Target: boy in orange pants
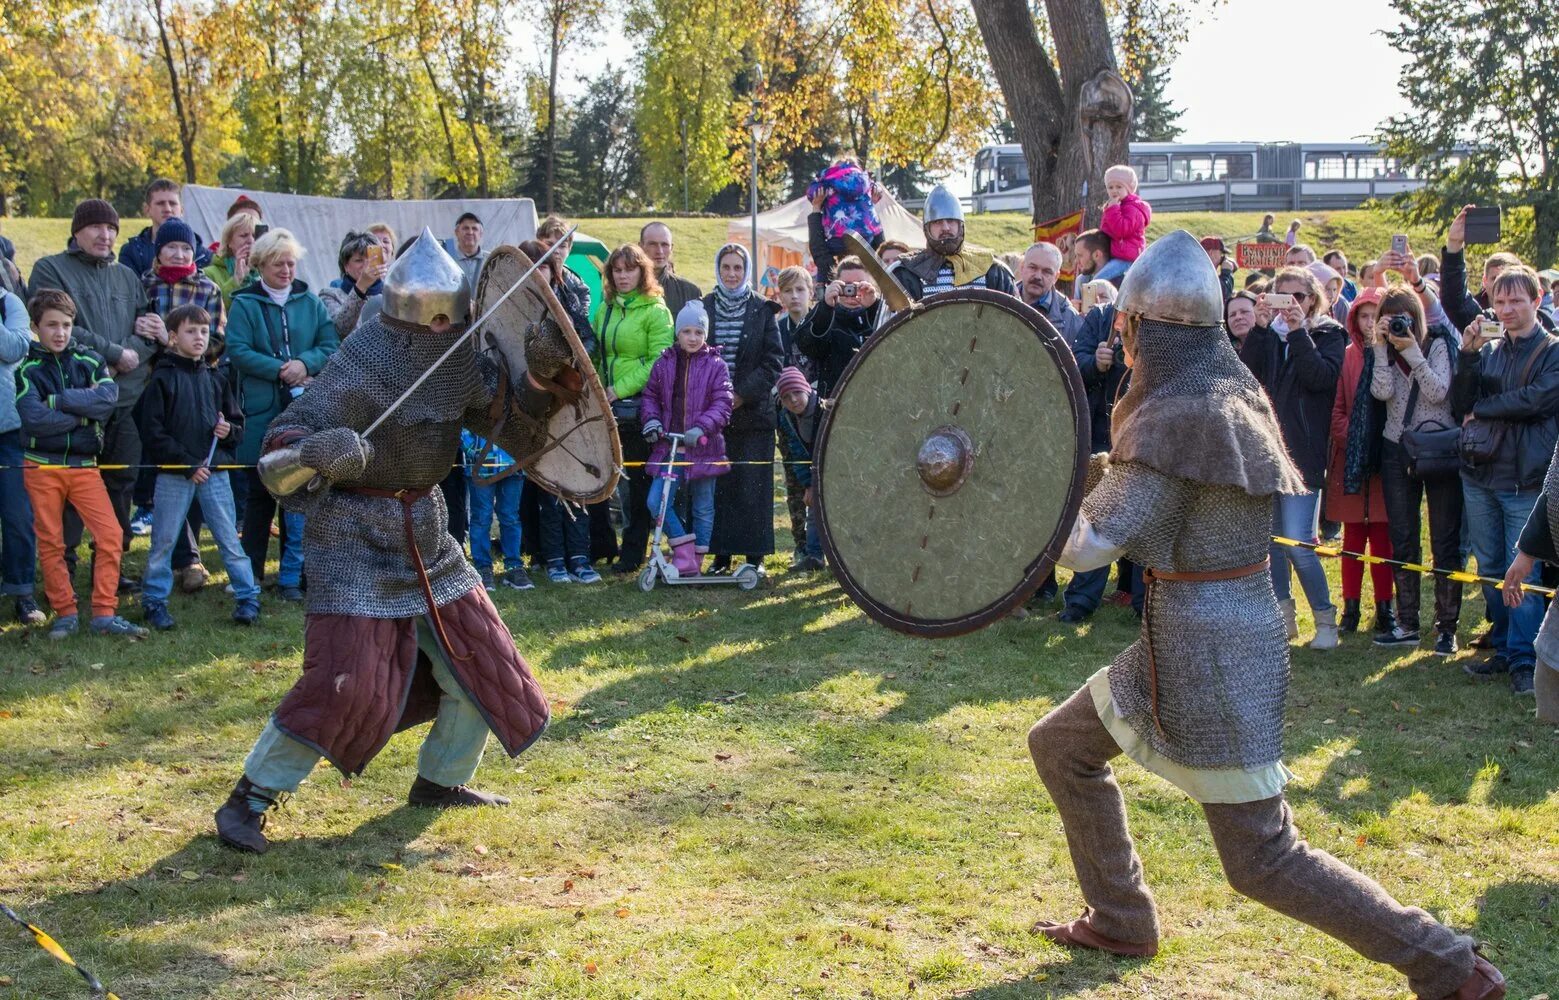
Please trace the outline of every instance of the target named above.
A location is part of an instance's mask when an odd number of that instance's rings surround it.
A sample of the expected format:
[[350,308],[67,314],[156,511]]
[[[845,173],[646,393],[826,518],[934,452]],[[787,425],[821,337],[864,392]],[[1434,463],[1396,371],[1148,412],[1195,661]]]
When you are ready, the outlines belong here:
[[32,297],[28,309],[35,342],[17,371],[17,408],[20,417],[24,458],[24,484],[33,507],[38,550],[46,595],[57,617],[49,632],[50,639],[65,639],[79,630],[77,600],[64,559],[63,514],[67,503],[76,510],[95,539],[91,628],[94,633],[139,638],[149,633],[117,615],[117,594],[123,535],[96,464],[103,441],[103,421],[112,414],[119,392],[100,355],[70,342],[77,308],[68,294],[47,288]]

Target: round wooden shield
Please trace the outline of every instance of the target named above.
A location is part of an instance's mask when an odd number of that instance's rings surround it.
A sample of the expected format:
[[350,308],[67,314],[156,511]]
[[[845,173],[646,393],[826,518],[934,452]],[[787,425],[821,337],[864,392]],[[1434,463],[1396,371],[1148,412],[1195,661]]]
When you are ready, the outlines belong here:
[[897,315],[863,345],[842,376],[817,438],[814,480],[825,548],[843,588],[871,617],[899,631],[935,638],[967,633],[1005,616],[1031,596],[1052,569],[1080,508],[1090,440],[1086,396],[1071,348],[1042,315],[1012,296],[981,289],[943,293]]
[[[564,333],[574,357],[573,364],[582,377],[583,389],[579,402],[562,406],[548,421],[549,446],[521,463],[526,476],[552,494],[578,504],[596,503],[610,496],[616,487],[622,460],[616,425],[591,360],[567,315],[540,270],[529,277],[526,287],[507,298],[480,331],[482,347],[508,368],[511,383],[525,376],[524,335],[531,325],[549,313]],[[473,302],[475,315],[484,315],[533,264],[519,248],[506,245],[492,250],[483,266]]]

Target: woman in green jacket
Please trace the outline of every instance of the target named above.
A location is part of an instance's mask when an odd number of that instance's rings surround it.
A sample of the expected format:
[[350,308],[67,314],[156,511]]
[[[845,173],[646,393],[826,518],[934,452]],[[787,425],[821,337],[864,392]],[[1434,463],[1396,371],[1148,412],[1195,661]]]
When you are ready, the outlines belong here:
[[255,570],[256,579],[261,581],[276,505],[254,470],[269,423],[304,389],[339,347],[337,332],[322,303],[296,275],[296,264],[305,251],[288,230],[274,228],[254,244],[250,259],[258,277],[234,293],[228,315],[226,355],[239,374],[244,402],[245,434],[236,451],[237,461],[244,465],[243,545]]
[[259,219],[250,212],[238,212],[228,219],[220,233],[217,255],[202,272],[218,286],[222,294],[224,305],[230,307],[234,293],[253,279],[254,273],[251,267],[251,253],[256,240],[255,231]]
[[648,257],[636,244],[627,244],[612,252],[607,261],[603,300],[591,313],[591,325],[596,333],[596,366],[617,422],[630,489],[621,553],[614,570],[624,574],[637,572],[644,560],[651,526],[648,504],[650,477],[644,463],[648,460],[650,447],[643,437],[639,417],[639,396],[646,385],[652,364],[674,341],[674,323]]

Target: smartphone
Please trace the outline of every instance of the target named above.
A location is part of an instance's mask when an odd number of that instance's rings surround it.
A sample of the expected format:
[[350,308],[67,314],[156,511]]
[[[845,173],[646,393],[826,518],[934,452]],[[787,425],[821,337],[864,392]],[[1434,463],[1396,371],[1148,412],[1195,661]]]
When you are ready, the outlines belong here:
[[1265,296],[1265,304],[1274,311],[1284,310],[1293,307],[1296,301],[1293,295],[1285,293],[1267,292]]
[[1399,256],[1406,256],[1408,252],[1408,237],[1404,234],[1393,234],[1391,241],[1391,252]]
[[382,266],[385,262],[385,250],[382,244],[376,242],[364,249],[364,254],[366,262],[372,266]]
[[1501,213],[1498,206],[1468,208],[1465,217],[1465,242],[1469,244],[1494,244],[1501,241]]
[[1092,309],[1095,304],[1097,296],[1097,290],[1091,281],[1085,284],[1081,290],[1081,311],[1085,314]]

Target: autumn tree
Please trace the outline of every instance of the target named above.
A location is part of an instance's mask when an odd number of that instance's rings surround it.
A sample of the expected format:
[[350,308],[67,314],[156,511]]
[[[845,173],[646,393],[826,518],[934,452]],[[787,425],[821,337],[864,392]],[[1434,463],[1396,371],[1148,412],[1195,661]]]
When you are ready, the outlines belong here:
[[[1559,252],[1559,61],[1559,7],[1512,0],[1449,0],[1430,6],[1415,0],[1392,0],[1402,22],[1386,37],[1410,58],[1398,84],[1413,111],[1390,119],[1381,133],[1389,154],[1418,169],[1428,181],[1428,186],[1401,199],[1414,221],[1446,223],[1464,204],[1498,201],[1532,208],[1531,254],[1540,266],[1550,266]],[[1458,158],[1447,158],[1448,151],[1465,146]]]
[[566,48],[582,46],[600,26],[605,4],[600,0],[543,0],[540,4],[530,8],[532,18],[542,31],[547,67],[545,98],[544,121],[543,146],[545,157],[544,203],[548,214],[556,211],[556,164],[558,156],[557,130],[558,110],[558,79],[561,58]]

